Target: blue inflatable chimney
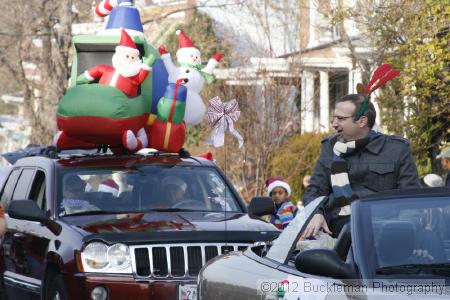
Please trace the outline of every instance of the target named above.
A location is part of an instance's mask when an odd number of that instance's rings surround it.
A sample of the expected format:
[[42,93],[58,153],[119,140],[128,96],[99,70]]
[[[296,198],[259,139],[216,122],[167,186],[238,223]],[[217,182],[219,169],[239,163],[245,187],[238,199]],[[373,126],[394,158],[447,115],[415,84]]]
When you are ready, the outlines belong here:
[[111,31],[116,32],[120,35],[120,29],[123,28],[131,35],[143,35],[143,28],[140,16],[138,9],[134,5],[133,0],[102,0],[96,8],[96,12],[98,16],[104,17],[110,15],[105,29],[107,32]]

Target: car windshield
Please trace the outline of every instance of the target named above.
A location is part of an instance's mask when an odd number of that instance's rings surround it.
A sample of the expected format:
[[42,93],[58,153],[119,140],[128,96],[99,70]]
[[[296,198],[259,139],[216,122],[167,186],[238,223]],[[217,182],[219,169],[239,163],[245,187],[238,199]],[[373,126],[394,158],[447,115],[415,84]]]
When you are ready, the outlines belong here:
[[327,198],[322,196],[317,198],[310,203],[301,211],[297,213],[295,217],[283,231],[276,240],[274,240],[273,244],[267,254],[266,257],[281,263],[285,263],[288,259],[290,254],[294,248],[297,241],[300,235],[303,231],[307,222],[311,217],[313,213]]
[[79,215],[83,214],[134,213],[153,211],[222,211],[226,210],[238,212],[242,211],[234,194],[219,173],[212,167],[161,165],[147,165],[131,169],[67,168],[61,168],[59,178],[58,208],[60,216]]
[[355,229],[357,233],[354,240],[359,253],[367,258],[360,260],[368,264],[367,269],[368,273],[377,276],[400,274],[433,274],[438,275],[443,273],[450,274],[450,197],[445,197],[416,198],[360,201],[357,211],[358,216],[355,220]]

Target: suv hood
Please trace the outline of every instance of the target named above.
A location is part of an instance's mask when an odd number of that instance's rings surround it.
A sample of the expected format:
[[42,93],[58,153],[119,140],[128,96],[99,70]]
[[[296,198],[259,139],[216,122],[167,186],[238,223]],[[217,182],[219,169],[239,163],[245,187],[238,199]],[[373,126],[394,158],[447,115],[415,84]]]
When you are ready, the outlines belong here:
[[69,224],[82,234],[86,240],[100,239],[106,242],[129,241],[135,242],[165,239],[173,240],[175,239],[186,240],[187,236],[197,236],[204,239],[208,236],[213,239],[215,235],[219,240],[228,239],[236,240],[235,234],[239,233],[240,239],[242,238],[251,242],[259,240],[271,240],[277,236],[280,232],[273,225],[260,220],[251,219],[244,213],[227,212],[226,217],[224,212],[153,212],[149,213],[141,213],[110,215],[96,215],[65,217],[64,221]]

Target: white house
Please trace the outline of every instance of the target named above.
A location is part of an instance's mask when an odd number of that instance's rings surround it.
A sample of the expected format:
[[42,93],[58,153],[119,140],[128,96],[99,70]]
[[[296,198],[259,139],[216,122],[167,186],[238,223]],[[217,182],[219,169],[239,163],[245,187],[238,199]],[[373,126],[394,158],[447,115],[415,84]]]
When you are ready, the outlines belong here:
[[[200,1],[200,9],[215,19],[218,24],[218,31],[234,40],[237,53],[251,56],[247,63],[241,64],[228,69],[218,69],[215,73],[216,77],[226,80],[229,85],[257,85],[262,75],[274,78],[285,77],[298,77],[300,84],[295,87],[300,95],[301,103],[301,132],[328,131],[334,102],[343,95],[356,92],[356,84],[362,81],[361,70],[354,62],[346,40],[335,26],[331,26],[328,16],[333,9],[338,4],[338,0],[302,0],[268,1],[265,6],[263,2],[250,1],[242,6],[224,5],[231,2],[226,0]],[[344,29],[357,57],[370,58],[372,51],[367,40],[361,35],[354,21],[344,21]],[[344,0],[342,4],[352,7],[358,0]]]

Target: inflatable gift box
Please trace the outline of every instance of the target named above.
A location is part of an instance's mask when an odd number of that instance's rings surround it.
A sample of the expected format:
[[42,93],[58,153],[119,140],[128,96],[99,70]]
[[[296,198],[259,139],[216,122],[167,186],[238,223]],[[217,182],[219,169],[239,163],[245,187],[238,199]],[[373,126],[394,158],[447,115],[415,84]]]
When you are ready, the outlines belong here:
[[[167,122],[171,118],[171,122],[178,124],[182,122],[185,114],[186,102],[186,98],[187,90],[185,86],[181,85],[173,84],[169,84],[166,89],[164,96],[159,101],[157,107],[157,120]],[[172,112],[173,108],[173,113]]]
[[168,122],[163,122],[156,120],[153,125],[151,130],[150,139],[149,143],[151,148],[154,148],[162,151],[169,152],[178,153],[181,149],[184,143],[185,138],[185,134],[186,128],[184,122],[179,124]]
[[167,152],[179,152],[183,145],[184,144],[186,128],[183,120],[184,116],[187,90],[185,86],[180,84],[169,83],[163,98],[161,98],[158,104],[157,119],[152,126],[149,137],[149,141],[150,147]]

